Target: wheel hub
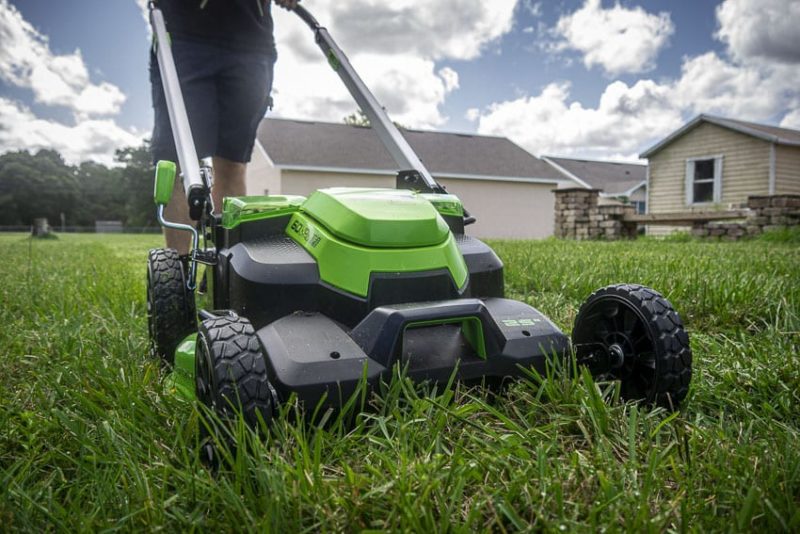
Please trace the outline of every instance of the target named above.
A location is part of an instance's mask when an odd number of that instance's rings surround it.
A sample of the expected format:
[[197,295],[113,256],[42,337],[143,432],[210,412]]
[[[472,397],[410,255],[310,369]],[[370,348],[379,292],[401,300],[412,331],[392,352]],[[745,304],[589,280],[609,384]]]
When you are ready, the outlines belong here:
[[610,368],[615,369],[622,367],[625,361],[625,354],[623,348],[619,344],[615,343],[608,347],[609,360]]

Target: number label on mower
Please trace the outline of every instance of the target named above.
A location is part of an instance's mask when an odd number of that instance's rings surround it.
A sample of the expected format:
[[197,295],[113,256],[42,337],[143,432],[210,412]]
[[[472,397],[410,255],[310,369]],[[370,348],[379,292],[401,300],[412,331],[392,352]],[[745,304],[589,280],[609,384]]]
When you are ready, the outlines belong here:
[[518,319],[503,319],[502,322],[504,326],[509,327],[534,326],[541,321],[541,319],[535,318],[520,318]]

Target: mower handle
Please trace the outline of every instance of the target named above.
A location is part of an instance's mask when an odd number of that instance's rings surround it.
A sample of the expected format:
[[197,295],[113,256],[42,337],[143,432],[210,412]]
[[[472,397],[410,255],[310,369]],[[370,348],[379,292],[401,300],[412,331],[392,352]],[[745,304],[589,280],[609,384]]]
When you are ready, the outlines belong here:
[[313,30],[317,30],[320,26],[320,25],[313,15],[306,9],[298,3],[295,7],[294,10],[297,15]]
[[412,170],[419,174],[426,190],[435,193],[445,193],[444,188],[438,184],[391,120],[385,111],[352,66],[344,52],[340,49],[328,32],[305,7],[298,4],[292,10],[314,31],[316,42],[331,66],[337,74],[369,120],[372,127],[385,147],[401,170]]
[[209,198],[210,182],[208,169],[201,169],[194,143],[190,125],[174,61],[163,15],[160,9],[152,1],[148,3],[151,26],[153,30],[155,52],[165,98],[168,114],[181,172],[184,189],[188,201],[190,218],[198,221],[205,213]]

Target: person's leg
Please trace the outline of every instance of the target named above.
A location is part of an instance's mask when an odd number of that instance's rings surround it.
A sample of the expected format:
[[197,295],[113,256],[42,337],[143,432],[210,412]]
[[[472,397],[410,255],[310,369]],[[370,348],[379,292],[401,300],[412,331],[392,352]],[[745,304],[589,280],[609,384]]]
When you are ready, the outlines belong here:
[[[219,53],[216,48],[196,42],[186,42],[175,39],[172,42],[172,50],[196,150],[199,158],[212,155],[215,151],[218,132],[218,111],[215,79]],[[155,56],[151,54],[150,76],[155,120],[151,147],[154,163],[161,159],[176,162],[178,160],[159,71]],[[184,224],[193,224],[189,217],[188,205],[181,178],[179,173],[176,178],[171,201],[165,206],[164,215],[167,221]],[[172,248],[182,255],[189,254],[191,239],[189,232],[165,228],[163,232],[167,248]]]
[[217,88],[219,115],[219,128],[216,151],[214,159],[215,181],[220,186],[214,195],[215,206],[221,211],[222,197],[244,195],[246,187],[245,179],[246,165],[250,160],[258,127],[264,117],[270,102],[274,56],[255,52],[236,52],[225,56],[224,66],[220,70],[217,80]]
[[[193,224],[189,217],[188,202],[181,181],[180,176],[177,176],[175,182],[172,196],[170,202],[165,206],[164,213],[164,217],[167,221],[184,224]],[[165,238],[165,243],[167,248],[175,249],[179,255],[185,255],[189,253],[191,242],[191,237],[189,232],[163,227],[163,234]]]
[[246,194],[246,164],[229,160],[221,157],[213,157],[214,185],[212,189],[212,196],[216,213],[221,213],[222,209],[222,201],[224,197],[231,196],[241,196]]

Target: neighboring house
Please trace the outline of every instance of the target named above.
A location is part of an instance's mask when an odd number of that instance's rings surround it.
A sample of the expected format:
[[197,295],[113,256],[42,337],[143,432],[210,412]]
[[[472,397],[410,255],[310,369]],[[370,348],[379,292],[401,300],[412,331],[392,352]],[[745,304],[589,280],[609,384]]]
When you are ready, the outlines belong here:
[[[543,238],[553,234],[554,212],[554,189],[564,182],[564,177],[549,165],[505,138],[476,135],[401,129],[403,135],[435,178],[452,193],[458,196],[477,222],[467,228],[468,234],[479,237],[518,238]],[[331,123],[269,118],[262,121],[258,131],[256,146],[247,176],[248,194],[297,194],[307,196],[317,189],[338,186],[379,187],[395,187],[395,178],[398,168],[371,128]]]
[[585,187],[599,190],[601,199],[620,199],[627,200],[636,207],[637,213],[646,213],[646,187],[647,165],[638,163],[577,159],[549,156],[542,156],[543,160],[549,163],[565,176]]
[[[749,195],[788,194],[800,194],[800,131],[705,115],[700,115],[640,155],[649,160],[648,191],[648,214],[734,208],[746,202]],[[664,233],[655,227],[651,227],[652,232]]]

